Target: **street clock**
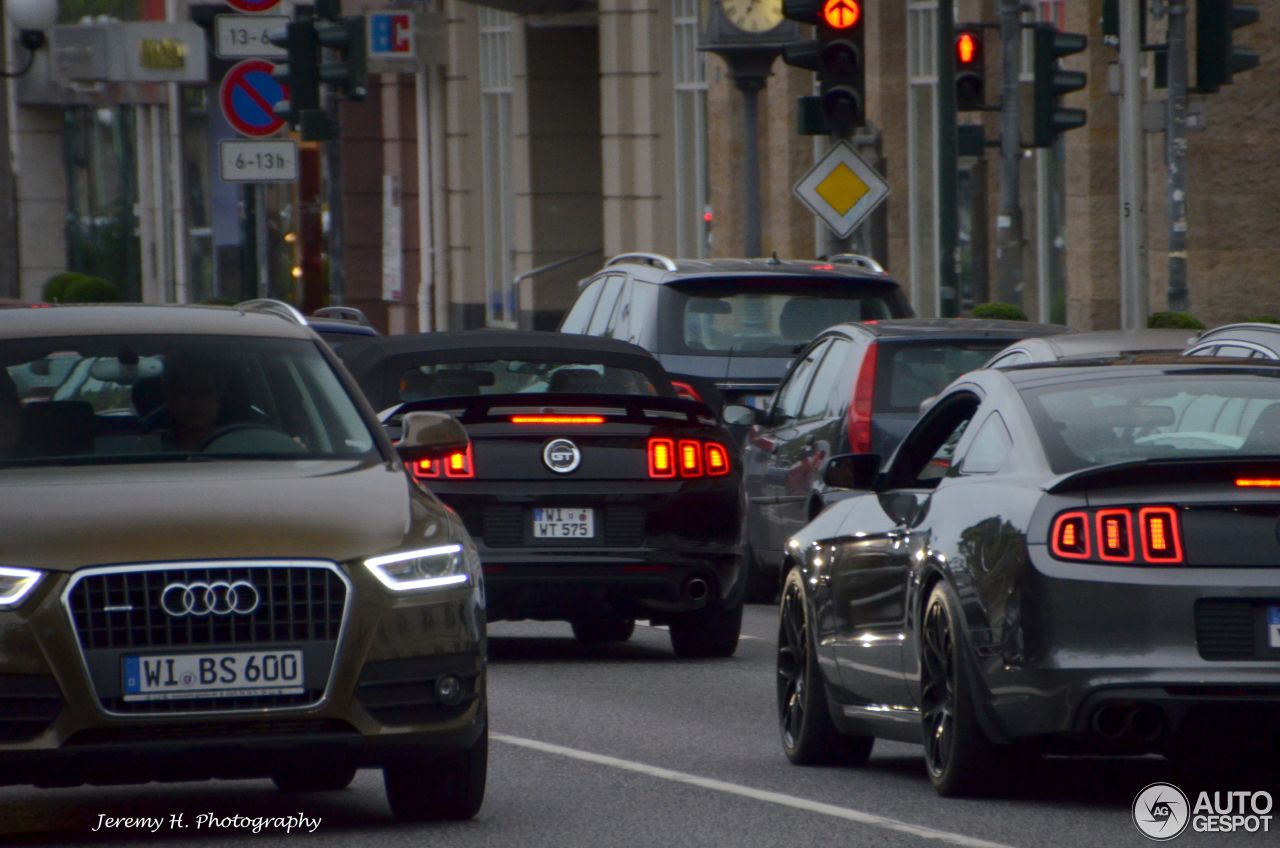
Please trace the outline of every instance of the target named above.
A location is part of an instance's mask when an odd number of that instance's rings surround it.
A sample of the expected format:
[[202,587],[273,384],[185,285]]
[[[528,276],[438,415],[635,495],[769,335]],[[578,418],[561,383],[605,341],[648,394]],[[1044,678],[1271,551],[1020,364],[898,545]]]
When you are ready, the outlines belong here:
[[725,48],[741,48],[761,50],[777,55],[782,45],[800,38],[799,26],[783,18],[783,0],[711,0],[704,19],[705,27],[702,39],[702,48],[717,52]]
[[721,0],[721,8],[726,19],[734,26],[747,33],[764,33],[776,28],[784,21],[782,10],[782,0]]

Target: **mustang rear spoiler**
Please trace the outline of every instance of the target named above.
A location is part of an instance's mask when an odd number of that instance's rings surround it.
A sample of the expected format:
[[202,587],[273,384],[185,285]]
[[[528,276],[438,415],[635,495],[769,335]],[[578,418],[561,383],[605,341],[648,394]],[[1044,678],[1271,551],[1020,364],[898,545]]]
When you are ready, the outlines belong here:
[[1092,489],[1139,485],[1169,485],[1212,482],[1235,484],[1236,480],[1274,480],[1280,484],[1280,456],[1254,456],[1221,458],[1138,460],[1091,467],[1061,476],[1049,485],[1045,491],[1054,494]]

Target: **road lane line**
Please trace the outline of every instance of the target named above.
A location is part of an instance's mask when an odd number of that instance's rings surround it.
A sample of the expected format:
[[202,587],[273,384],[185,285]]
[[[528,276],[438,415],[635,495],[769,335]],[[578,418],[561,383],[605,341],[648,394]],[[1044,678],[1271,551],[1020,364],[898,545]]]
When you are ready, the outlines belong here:
[[516,746],[578,760],[634,772],[661,779],[829,816],[882,829],[967,848],[1012,848],[1007,845],[909,823],[895,819],[850,809],[781,793],[763,790],[637,762],[511,735],[490,733],[490,739]]

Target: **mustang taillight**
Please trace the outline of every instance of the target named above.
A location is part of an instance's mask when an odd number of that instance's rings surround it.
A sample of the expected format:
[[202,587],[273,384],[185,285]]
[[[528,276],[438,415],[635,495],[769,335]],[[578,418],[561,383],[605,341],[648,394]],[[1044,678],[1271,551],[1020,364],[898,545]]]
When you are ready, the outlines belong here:
[[1108,563],[1127,563],[1152,565],[1180,564],[1184,561],[1177,508],[1170,506],[1149,506],[1145,507],[1121,507],[1092,510],[1077,510],[1061,513],[1054,520],[1051,532],[1050,547],[1053,556],[1059,559]]
[[703,448],[701,442],[689,440],[681,440],[679,444],[679,469],[682,477],[695,477],[702,476],[703,472],[702,458]]
[[720,442],[683,439],[678,441],[667,438],[651,438],[648,443],[648,468],[650,478],[659,479],[680,478],[697,478],[705,476],[724,476],[730,473],[730,463],[728,449]]
[[465,450],[453,452],[439,459],[421,459],[408,464],[411,471],[416,479],[438,479],[442,477],[450,479],[470,479],[475,477],[472,449],[469,444]]
[[1052,551],[1055,556],[1064,559],[1088,559],[1090,555],[1088,516],[1083,512],[1072,512],[1059,515],[1055,521],[1052,534]]
[[709,442],[706,446],[706,467],[708,476],[722,476],[728,474],[730,470],[728,454],[724,446],[715,442]]
[[1128,510],[1121,509],[1099,510],[1097,516],[1099,557],[1105,562],[1134,562],[1134,551],[1131,516]]
[[1177,563],[1182,561],[1182,552],[1177,513],[1172,507],[1146,507],[1139,510],[1139,523],[1143,555],[1148,561]]
[[654,478],[670,478],[676,476],[675,446],[673,440],[657,438],[648,440],[648,457],[649,477]]

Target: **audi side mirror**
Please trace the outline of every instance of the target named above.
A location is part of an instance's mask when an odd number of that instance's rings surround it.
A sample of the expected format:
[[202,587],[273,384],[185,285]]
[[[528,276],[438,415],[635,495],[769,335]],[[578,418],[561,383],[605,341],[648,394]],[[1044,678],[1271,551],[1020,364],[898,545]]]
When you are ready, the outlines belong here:
[[396,447],[401,457],[410,462],[422,459],[438,458],[467,448],[470,440],[466,431],[456,419],[444,413],[420,411],[406,414],[401,421],[402,437]]
[[878,454],[839,454],[828,459],[823,468],[822,479],[828,487],[842,489],[873,489],[880,468],[881,458]]

